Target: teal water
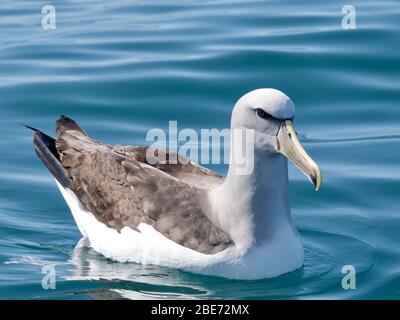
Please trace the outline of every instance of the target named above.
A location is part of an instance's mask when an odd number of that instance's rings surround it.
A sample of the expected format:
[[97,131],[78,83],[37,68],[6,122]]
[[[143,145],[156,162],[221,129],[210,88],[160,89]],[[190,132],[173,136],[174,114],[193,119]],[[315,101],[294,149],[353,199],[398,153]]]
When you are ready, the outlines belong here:
[[[172,298],[199,299],[207,298],[260,299],[398,299],[400,295],[400,56],[400,5],[398,1],[350,1],[357,11],[357,30],[341,29],[341,9],[348,1],[245,1],[241,0],[201,1],[136,1],[77,0],[51,1],[57,11],[57,30],[41,29],[41,10],[46,1],[2,1],[0,10],[0,299],[33,299]],[[255,281],[236,281],[198,275],[160,267],[115,263],[88,249],[75,248],[80,234],[52,178],[34,153],[31,142],[32,134],[17,123],[27,123],[53,134],[55,119],[62,113],[77,119],[90,135],[106,142],[137,145],[143,144],[148,130],[156,127],[167,128],[169,120],[177,120],[180,128],[224,128],[228,126],[232,106],[241,95],[258,87],[275,87],[287,93],[297,105],[296,126],[305,147],[322,168],[324,176],[323,188],[317,193],[298,170],[290,166],[292,214],[305,244],[305,263],[302,269],[275,279]],[[353,265],[357,271],[356,290],[344,290],[341,286],[343,265]],[[56,271],[56,290],[43,290],[42,285],[42,266],[53,265]],[[226,165],[213,165],[213,169],[225,174]]]

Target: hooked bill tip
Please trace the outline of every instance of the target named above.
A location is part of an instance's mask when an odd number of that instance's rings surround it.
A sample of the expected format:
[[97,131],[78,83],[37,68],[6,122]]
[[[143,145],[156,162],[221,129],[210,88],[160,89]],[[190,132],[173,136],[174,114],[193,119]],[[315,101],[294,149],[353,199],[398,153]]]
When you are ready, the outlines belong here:
[[311,175],[311,179],[315,187],[315,190],[318,191],[319,191],[320,186],[318,182],[317,176],[313,175]]

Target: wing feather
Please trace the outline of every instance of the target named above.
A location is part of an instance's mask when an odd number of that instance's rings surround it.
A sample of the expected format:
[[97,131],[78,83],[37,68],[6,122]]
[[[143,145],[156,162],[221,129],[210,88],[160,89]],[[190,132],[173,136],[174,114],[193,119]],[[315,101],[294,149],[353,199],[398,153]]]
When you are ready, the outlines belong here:
[[208,200],[205,187],[183,181],[181,177],[185,172],[197,176],[209,177],[209,179],[220,182],[222,177],[197,165],[174,165],[166,163],[151,166],[143,159],[147,147],[128,147],[122,152],[120,146],[112,147],[91,139],[81,130],[67,129],[62,131],[56,142],[56,146],[63,166],[67,171],[71,179],[74,190],[80,200],[96,217],[101,222],[119,231],[125,226],[134,229],[141,223],[149,224],[165,236],[175,242],[191,249],[208,254],[213,254],[233,245],[229,236],[208,218]]

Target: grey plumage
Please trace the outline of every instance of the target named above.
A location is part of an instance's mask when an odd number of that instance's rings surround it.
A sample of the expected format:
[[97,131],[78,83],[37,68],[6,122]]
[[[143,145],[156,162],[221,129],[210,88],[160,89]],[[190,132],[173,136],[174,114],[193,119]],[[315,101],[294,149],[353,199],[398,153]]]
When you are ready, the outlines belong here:
[[[223,182],[223,177],[189,161],[185,164],[171,164],[168,159],[175,155],[163,150],[151,149],[152,152],[165,152],[167,161],[160,162],[150,165],[146,160],[147,147],[132,147],[112,146],[93,140],[70,118],[63,116],[57,122],[56,130],[58,137],[55,143],[56,149],[46,152],[39,132],[35,134],[35,148],[42,146],[38,155],[53,174],[64,186],[72,189],[85,207],[101,222],[119,231],[126,226],[134,229],[141,223],[149,224],[172,241],[202,253],[212,254],[225,249],[233,244],[229,237],[208,214],[208,199],[206,195],[207,189]],[[59,169],[56,175],[49,165],[49,159],[58,161]],[[53,148],[55,141],[47,140],[49,150]],[[65,182],[66,175],[69,183]]]

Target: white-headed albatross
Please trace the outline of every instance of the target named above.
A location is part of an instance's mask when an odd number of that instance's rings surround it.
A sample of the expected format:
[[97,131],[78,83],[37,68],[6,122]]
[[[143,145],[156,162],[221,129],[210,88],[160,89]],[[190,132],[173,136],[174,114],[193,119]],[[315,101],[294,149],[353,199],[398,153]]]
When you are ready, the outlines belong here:
[[[283,93],[274,89],[258,89],[248,93],[238,100],[232,112],[231,130],[245,128],[254,130],[254,167],[250,174],[237,174],[234,161],[230,163],[227,176],[223,177],[218,174],[191,162],[174,164],[163,162],[150,164],[146,159],[147,147],[125,147],[108,145],[92,139],[70,118],[63,116],[57,121],[56,131],[58,136],[56,140],[35,129],[34,144],[37,153],[56,180],[80,230],[90,247],[107,257],[117,261],[159,265],[181,269],[192,272],[238,279],[256,279],[274,277],[297,269],[302,266],[304,258],[302,241],[291,219],[288,188],[288,158],[304,172],[318,189],[321,183],[320,169],[302,148],[292,123],[295,111],[294,103]],[[171,156],[167,151],[157,150]]]

